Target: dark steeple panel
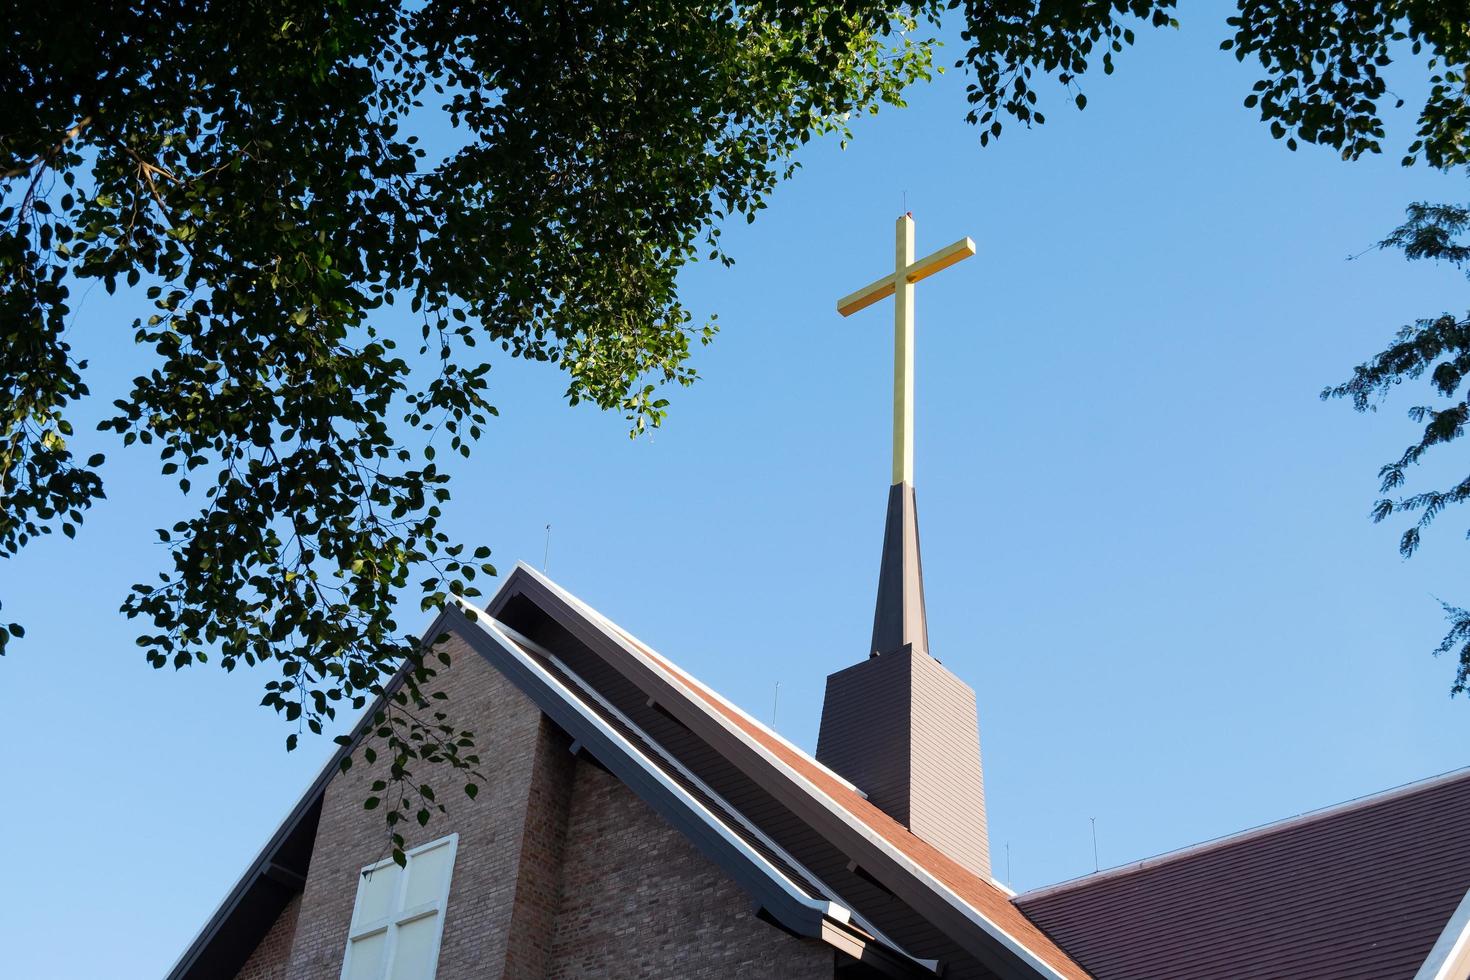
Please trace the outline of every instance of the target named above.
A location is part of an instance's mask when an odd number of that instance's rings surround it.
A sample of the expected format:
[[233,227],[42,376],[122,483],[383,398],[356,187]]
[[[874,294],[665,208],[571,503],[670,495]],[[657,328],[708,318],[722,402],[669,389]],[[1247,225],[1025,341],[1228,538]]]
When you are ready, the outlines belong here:
[[898,652],[907,645],[920,652],[928,653],[928,636],[914,486],[905,482],[890,486],[870,656]]
[[921,838],[970,870],[987,878],[991,874],[975,694],[972,689],[927,653],[909,648],[868,659],[828,676],[816,758],[859,788],[873,804]]
[[915,498],[913,486],[905,481],[890,487],[871,651],[864,661],[828,676],[816,758],[854,784],[878,807],[918,836],[979,875],[991,875],[975,692],[929,654]]
[[975,693],[930,656],[914,485],[914,283],[975,254],[974,242],[967,237],[916,262],[912,214],[905,214],[896,223],[894,272],[837,302],[838,312],[845,317],[890,296],[894,298],[894,405],[892,470],[871,644],[867,660],[828,677],[816,758],[855,784],[873,803],[916,835],[976,873],[990,875]]

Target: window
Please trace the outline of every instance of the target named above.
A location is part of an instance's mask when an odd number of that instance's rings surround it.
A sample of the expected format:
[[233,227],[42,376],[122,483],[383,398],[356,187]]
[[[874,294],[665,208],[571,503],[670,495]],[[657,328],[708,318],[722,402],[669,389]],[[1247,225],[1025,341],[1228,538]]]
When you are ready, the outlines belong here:
[[406,851],[406,867],[401,869],[390,859],[364,869],[359,879],[341,980],[433,980],[436,971],[443,921],[457,845],[457,834]]

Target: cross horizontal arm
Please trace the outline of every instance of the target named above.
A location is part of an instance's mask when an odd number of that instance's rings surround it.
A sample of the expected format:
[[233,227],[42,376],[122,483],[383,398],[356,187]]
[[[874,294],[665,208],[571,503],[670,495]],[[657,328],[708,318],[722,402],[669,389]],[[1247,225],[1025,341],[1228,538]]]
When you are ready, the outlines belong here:
[[837,308],[839,314],[845,317],[890,296],[895,294],[895,276],[890,274],[847,296],[838,301]]
[[915,283],[946,268],[974,255],[977,247],[971,238],[966,237],[958,241],[914,262],[906,271],[907,282]]
[[[971,238],[966,237],[910,264],[904,271],[904,278],[909,283],[915,283],[975,254],[976,246]],[[889,274],[838,301],[837,310],[844,317],[895,294],[897,274]]]

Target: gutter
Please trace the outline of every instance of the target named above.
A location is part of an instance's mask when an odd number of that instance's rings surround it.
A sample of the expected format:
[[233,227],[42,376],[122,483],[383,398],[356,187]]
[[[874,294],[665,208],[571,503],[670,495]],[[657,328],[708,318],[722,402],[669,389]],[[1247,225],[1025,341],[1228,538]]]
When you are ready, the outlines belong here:
[[[645,757],[642,752],[526,652],[488,615],[456,597],[466,619],[473,618],[478,629],[464,629],[450,623],[450,628],[534,702],[548,718],[692,842],[699,851],[729,875],[756,900],[758,909],[782,928],[798,936],[827,942],[870,963],[898,959],[853,925],[851,911],[835,902],[808,896],[788,876],[728,828],[721,819]],[[900,975],[934,975],[935,967],[921,961],[906,961]]]
[[[606,639],[669,687],[681,693],[685,701],[760,758],[868,844],[991,939],[1013,958],[1008,971],[1014,974],[1016,965],[1045,980],[1070,980],[1068,976],[964,899],[927,869],[878,834],[811,781],[778,758],[743,731],[701,704],[701,698],[680,678],[636,649],[632,636],[536,570],[521,561],[516,569],[591,625]],[[963,942],[961,935],[953,937],[978,957],[1000,966],[994,951]],[[516,579],[514,573],[491,601],[492,607],[509,593]],[[1086,976],[1079,966],[1078,974]]]

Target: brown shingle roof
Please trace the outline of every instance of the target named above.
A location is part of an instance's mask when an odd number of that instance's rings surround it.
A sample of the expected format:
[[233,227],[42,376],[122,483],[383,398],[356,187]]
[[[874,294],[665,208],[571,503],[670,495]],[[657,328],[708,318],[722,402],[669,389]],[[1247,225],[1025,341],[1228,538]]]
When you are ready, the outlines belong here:
[[1222,977],[1412,979],[1470,885],[1470,771],[1460,772],[1087,878],[1018,896],[1016,904],[1098,978],[1209,980]]
[[1023,963],[1025,974],[1105,980],[1238,980],[1242,978],[1413,978],[1470,886],[1470,770],[1015,898],[919,838],[866,800],[852,785],[564,590],[531,572],[526,575],[579,611],[575,615],[604,638],[601,658],[781,801],[868,870],[868,859],[886,863],[884,884],[905,890],[898,896],[973,954],[989,956],[985,943],[1002,943],[1021,959],[997,963],[1008,974]]
[[753,739],[766,751],[792,769],[935,878],[966,903],[1014,938],[1059,974],[1069,980],[1086,980],[1090,975],[1026,917],[1000,888],[970,871],[913,834],[808,755],[731,706],[702,683],[612,623],[622,638],[697,695],[705,706]]

